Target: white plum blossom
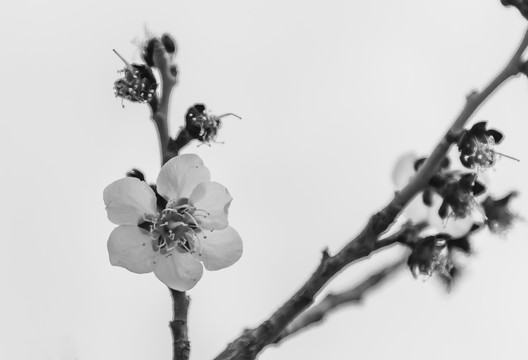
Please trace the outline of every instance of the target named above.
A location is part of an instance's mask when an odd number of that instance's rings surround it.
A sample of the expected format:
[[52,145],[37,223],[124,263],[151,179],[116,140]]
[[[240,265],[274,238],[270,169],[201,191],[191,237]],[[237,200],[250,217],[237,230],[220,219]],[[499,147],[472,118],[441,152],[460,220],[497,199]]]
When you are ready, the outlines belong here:
[[195,286],[202,276],[204,267],[208,270],[219,270],[232,265],[241,257],[243,249],[242,241],[238,233],[228,225],[228,209],[232,199],[226,188],[219,183],[210,181],[210,173],[198,156],[193,154],[187,154],[174,157],[161,168],[155,190],[167,201],[163,208],[158,209],[156,194],[147,183],[134,177],[127,177],[117,180],[106,187],[103,195],[109,220],[118,226],[111,233],[108,242],[109,257],[111,265],[123,267],[135,273],[145,273],[154,272],[157,278],[171,288],[180,291],[186,291]]

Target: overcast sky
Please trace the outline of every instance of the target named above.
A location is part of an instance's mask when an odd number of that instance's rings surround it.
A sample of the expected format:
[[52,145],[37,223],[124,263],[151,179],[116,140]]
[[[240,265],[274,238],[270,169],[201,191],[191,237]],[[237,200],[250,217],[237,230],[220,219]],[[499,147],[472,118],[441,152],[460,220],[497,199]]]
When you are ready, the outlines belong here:
[[[167,324],[171,316],[170,292],[152,275],[137,275],[109,264],[106,243],[113,226],[107,219],[101,195],[104,187],[135,166],[154,182],[160,167],[157,136],[146,106],[126,103],[124,109],[111,88],[123,64],[112,51],[113,47],[131,61],[139,61],[138,43],[145,39],[145,26],[153,34],[171,33],[177,40],[180,83],[171,97],[171,133],[181,126],[186,108],[203,101],[217,114],[233,112],[244,119],[227,118],[218,139],[225,144],[186,148],[183,152],[200,154],[215,180],[225,185],[233,196],[229,221],[244,238],[244,255],[237,264],[220,272],[207,272],[192,291],[189,324],[193,359],[211,359],[245,328],[263,321],[305,281],[318,264],[322,248],[335,252],[366,223],[368,216],[385,205],[392,195],[391,171],[397,157],[406,151],[427,154],[463,106],[466,93],[481,88],[503,66],[521,38],[527,23],[514,9],[504,9],[498,0],[265,1],[85,1],[13,1],[0,12],[2,55],[0,155],[3,166],[1,222],[4,233],[0,255],[0,358],[60,360],[171,359],[171,340]],[[367,297],[362,306],[343,308],[323,324],[262,353],[260,360],[315,359],[522,359],[526,352],[528,246],[525,224],[518,224],[507,239],[482,234],[475,240],[476,256],[468,261],[464,278],[448,296],[437,280],[415,282],[407,268]],[[525,195],[512,205],[526,217],[528,181],[527,160],[528,80],[519,77],[507,83],[470,121],[487,120],[507,135],[499,150],[523,160],[519,163],[503,159],[488,173],[493,194],[500,195],[517,188]],[[402,253],[396,247],[350,267],[321,293],[346,288]]]

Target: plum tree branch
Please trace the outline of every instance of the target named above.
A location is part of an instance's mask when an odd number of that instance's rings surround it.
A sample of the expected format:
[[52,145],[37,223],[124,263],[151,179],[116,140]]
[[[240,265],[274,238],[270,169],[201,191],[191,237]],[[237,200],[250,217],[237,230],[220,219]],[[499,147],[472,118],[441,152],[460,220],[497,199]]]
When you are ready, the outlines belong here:
[[504,6],[508,7],[509,6],[513,6],[518,9],[522,16],[528,19],[528,0],[501,0],[501,2]]
[[519,46],[502,71],[480,92],[474,91],[468,96],[464,107],[447,132],[441,139],[431,154],[417,173],[405,187],[395,195],[393,199],[380,211],[372,216],[363,230],[354,238],[347,243],[336,255],[332,256],[325,250],[319,265],[315,271],[296,293],[274,312],[271,317],[255,328],[246,330],[217,356],[214,360],[253,360],[267,346],[273,343],[293,320],[313,303],[314,298],[323,287],[338,273],[354,261],[367,257],[375,250],[381,248],[376,246],[376,241],[381,234],[386,231],[410,200],[423,189],[436,172],[464,125],[479,106],[504,82],[521,71],[522,62],[522,55],[528,45],[528,32],[526,32]]
[[350,288],[342,292],[336,294],[332,293],[326,295],[324,299],[304,312],[300,316],[290,323],[273,343],[277,344],[281,342],[286,338],[291,336],[299,332],[324,320],[326,316],[344,305],[351,305],[360,303],[366,293],[385,281],[405,264],[407,260],[408,254],[402,257],[402,258],[370,276],[357,285]]

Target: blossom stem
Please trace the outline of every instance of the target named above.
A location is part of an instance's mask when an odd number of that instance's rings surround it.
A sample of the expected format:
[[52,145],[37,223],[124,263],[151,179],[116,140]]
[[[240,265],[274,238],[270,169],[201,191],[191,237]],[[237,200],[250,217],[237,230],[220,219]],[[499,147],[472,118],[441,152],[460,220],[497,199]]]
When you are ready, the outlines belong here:
[[189,297],[183,292],[175,290],[169,288],[173,302],[173,320],[168,324],[171,330],[173,341],[173,360],[188,360],[190,353],[190,343],[188,339],[188,332],[187,321],[188,309],[190,301]]
[[357,260],[368,257],[376,250],[380,248],[376,244],[378,237],[387,230],[404,208],[419,192],[423,190],[441,165],[451,146],[464,125],[479,106],[504,82],[520,72],[523,64],[522,55],[528,45],[528,30],[520,45],[503,70],[480,92],[474,92],[468,96],[464,108],[423,165],[407,186],[397,193],[388,205],[370,218],[366,226],[356,237],[352,239],[333,257],[325,250],[318,268],[292,297],[285,302],[271,317],[255,328],[246,330],[236,339],[228,345],[224,351],[217,356],[214,360],[248,360],[253,359],[267,346],[273,343],[293,320],[313,303],[315,297],[319,292],[331,279],[348,265]]
[[160,148],[162,165],[164,164],[178,153],[171,152],[169,148],[170,139],[168,125],[168,120],[170,99],[172,91],[177,82],[176,76],[171,73],[169,56],[160,43],[156,43],[155,46],[153,56],[154,65],[159,71],[161,79],[161,94],[159,103],[153,111],[152,118],[157,128],[160,144]]
[[[168,124],[170,97],[173,89],[177,83],[177,76],[170,71],[171,63],[168,55],[161,43],[156,42],[154,48],[153,59],[155,67],[159,70],[161,81],[161,94],[159,104],[152,107],[152,119],[156,126],[158,133],[161,157],[161,164],[163,165],[179,153],[172,151],[169,147],[171,140],[169,133]],[[169,288],[173,303],[173,320],[168,324],[171,330],[173,341],[173,360],[188,360],[190,352],[190,343],[188,339],[187,323],[188,311],[190,299],[185,293]]]

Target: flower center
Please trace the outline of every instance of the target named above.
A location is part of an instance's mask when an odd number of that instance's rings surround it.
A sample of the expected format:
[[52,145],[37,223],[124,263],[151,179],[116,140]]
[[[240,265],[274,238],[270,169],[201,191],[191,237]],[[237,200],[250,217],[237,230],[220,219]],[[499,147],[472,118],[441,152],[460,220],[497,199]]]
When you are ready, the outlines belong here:
[[189,204],[184,204],[178,205],[175,201],[170,201],[162,212],[158,216],[144,219],[150,223],[150,233],[154,250],[162,254],[166,254],[175,249],[182,252],[197,253],[201,253],[201,246],[199,238],[197,234],[202,231],[198,225],[194,213],[198,210]]
[[483,139],[479,138],[475,140],[474,152],[470,156],[474,161],[477,166],[485,167],[489,167],[493,165],[495,161],[495,154],[494,147],[495,141],[492,136],[484,136]]

